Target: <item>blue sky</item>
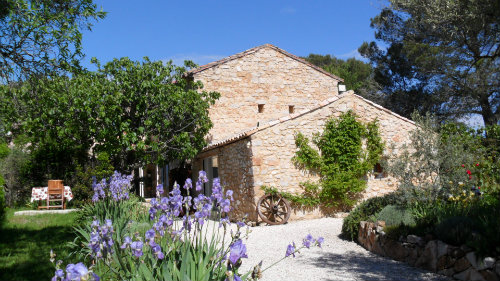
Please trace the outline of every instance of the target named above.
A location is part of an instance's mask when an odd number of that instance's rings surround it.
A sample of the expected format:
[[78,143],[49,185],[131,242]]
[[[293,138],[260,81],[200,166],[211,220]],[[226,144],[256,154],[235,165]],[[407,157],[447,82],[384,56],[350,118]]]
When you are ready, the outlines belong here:
[[374,41],[374,30],[370,28],[370,19],[378,14],[385,3],[381,0],[353,0],[349,1],[331,0],[314,0],[292,1],[277,0],[259,1],[217,1],[213,0],[197,1],[170,1],[150,0],[146,1],[112,0],[96,0],[97,5],[108,13],[107,17],[95,24],[92,31],[84,32],[83,41],[84,51],[87,55],[83,62],[84,66],[90,67],[90,57],[96,57],[103,63],[119,57],[128,57],[135,60],[139,60],[146,56],[153,60],[166,60],[171,59],[177,64],[182,63],[184,59],[190,59],[199,64],[204,64],[268,42],[298,56],[305,56],[311,53],[322,54],[331,54],[344,59],[358,55],[356,49],[365,41]]

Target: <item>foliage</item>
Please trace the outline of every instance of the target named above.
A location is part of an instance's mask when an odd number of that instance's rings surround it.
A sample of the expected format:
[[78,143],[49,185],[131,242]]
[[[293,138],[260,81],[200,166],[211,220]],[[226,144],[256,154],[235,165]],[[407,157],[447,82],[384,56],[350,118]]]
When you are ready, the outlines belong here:
[[219,95],[214,92],[199,91],[202,86],[200,82],[194,82],[184,77],[186,68],[173,66],[171,63],[153,62],[146,58],[141,62],[135,62],[125,58],[114,60],[102,66],[96,61],[98,68],[97,72],[87,72],[77,73],[70,77],[56,76],[44,79],[38,79],[36,84],[24,84],[19,88],[3,88],[3,96],[10,101],[19,101],[13,105],[21,115],[8,126],[14,135],[25,134],[33,147],[33,151],[48,151],[50,155],[59,155],[64,157],[59,162],[43,161],[51,174],[67,180],[66,170],[57,168],[62,164],[70,163],[68,170],[74,171],[77,165],[84,166],[95,155],[88,155],[89,150],[96,154],[106,152],[111,158],[111,164],[118,170],[127,172],[146,163],[157,163],[177,159],[187,159],[195,156],[198,150],[205,145],[204,137],[212,125],[208,115],[208,109]]
[[411,226],[415,224],[415,221],[410,211],[399,206],[393,205],[386,205],[377,215],[377,220],[385,221],[386,226],[397,226],[402,225]]
[[[363,178],[379,160],[383,150],[384,145],[380,137],[376,121],[365,125],[357,121],[351,110],[341,115],[339,119],[331,118],[326,124],[322,134],[313,135],[313,144],[319,149],[317,150],[309,145],[309,139],[300,133],[296,134],[295,141],[298,150],[292,160],[298,167],[320,176],[318,199],[327,206],[339,206],[347,208],[355,204],[356,196],[366,187],[366,182]],[[316,188],[310,183],[307,190],[316,192]],[[366,147],[362,147],[364,142]]]
[[263,190],[265,194],[280,195],[284,198],[300,206],[313,207],[318,205],[321,203],[318,196],[319,189],[318,185],[309,183],[301,183],[301,187],[304,189],[303,193],[299,195],[279,190],[275,187],[265,186],[261,186],[261,190]]
[[4,158],[0,160],[0,175],[2,175],[4,179],[5,197],[6,203],[9,207],[22,202],[31,194],[31,188],[32,186],[25,175],[29,164],[29,155],[17,146],[13,146],[9,151],[8,155]]
[[[228,215],[231,210],[232,191],[224,192],[218,180],[214,178],[212,195],[208,198],[202,194],[193,199],[189,195],[194,186],[190,180],[186,180],[184,187],[188,196],[182,197],[179,185],[175,185],[173,191],[166,197],[160,197],[163,193],[163,186],[157,186],[157,198],[152,199],[150,203],[149,218],[139,216],[133,217],[123,209],[126,204],[131,204],[129,199],[119,195],[126,191],[126,182],[117,175],[109,181],[105,180],[94,183],[94,206],[85,207],[89,212],[85,216],[94,215],[93,221],[77,229],[79,238],[72,244],[77,248],[83,244],[85,248],[76,252],[79,259],[84,259],[86,264],[93,264],[89,269],[104,279],[131,280],[216,280],[256,280],[267,268],[262,269],[260,263],[252,271],[242,275],[238,270],[247,253],[243,240],[249,232],[242,232],[243,222],[236,223],[235,227],[231,227]],[[303,239],[302,247],[298,247],[292,242],[284,252],[283,258],[294,256],[300,249],[321,246],[323,238],[314,239],[310,234]],[[202,170],[195,185],[197,191],[201,190],[203,183],[209,181]],[[217,210],[218,217],[216,221],[211,221],[213,209]],[[194,214],[187,213],[180,217],[183,211],[193,207]],[[56,277],[64,274],[56,263]],[[112,206],[120,211],[109,211]],[[230,231],[232,236],[227,237]]]
[[374,72],[373,67],[369,64],[354,58],[350,58],[346,60],[339,59],[328,55],[309,54],[304,59],[313,64],[343,79],[347,89],[349,90],[353,90],[357,93],[376,102],[380,102],[377,98],[377,94],[380,89],[380,87],[374,79]]
[[32,75],[40,75],[53,73],[54,71],[67,70],[74,67],[79,67],[78,60],[83,57],[82,48],[82,28],[90,29],[94,20],[105,18],[105,13],[97,10],[97,6],[91,0],[61,1],[42,0],[38,1],[14,0],[0,0],[0,7],[0,47],[0,82],[8,82],[17,79],[24,79]]
[[376,38],[388,46],[386,51],[381,50],[374,42],[363,44],[358,51],[375,65],[375,80],[381,84],[388,96],[401,101],[390,108],[396,110],[401,103],[407,114],[413,109],[419,109],[421,113],[430,110],[442,117],[460,117],[476,114],[481,115],[486,125],[498,124],[500,118],[499,87],[500,63],[500,44],[498,40],[500,33],[498,21],[500,14],[500,4],[495,0],[443,0],[437,1],[391,0],[389,6],[383,9],[372,21],[371,26],[376,29]]
[[424,117],[413,115],[419,126],[410,133],[411,146],[401,149],[400,155],[395,159],[390,159],[387,171],[399,181],[398,191],[401,195],[401,201],[400,205],[412,204],[416,202],[433,202],[440,198],[446,200],[450,197],[462,196],[464,191],[468,193],[472,187],[480,187],[481,191],[486,192],[486,197],[496,196],[499,184],[497,180],[498,176],[493,173],[499,168],[494,168],[498,160],[490,154],[483,144],[484,138],[482,132],[476,132],[464,126],[451,123],[440,126],[429,116]]
[[25,216],[21,215],[14,216],[14,212],[20,209],[7,209],[7,213],[5,221],[0,230],[0,280],[24,280],[28,281],[49,280],[53,275],[51,264],[47,258],[52,248],[57,254],[57,258],[64,258],[72,261],[68,257],[69,253],[66,242],[73,240],[74,234],[72,228],[75,224],[76,213],[60,214],[46,214]]
[[93,181],[93,177],[98,178],[109,178],[113,174],[114,168],[110,162],[110,158],[108,154],[104,152],[97,155],[96,160],[88,166],[90,167],[83,168],[82,166],[78,166],[76,170],[76,174],[72,190],[74,197],[71,203],[78,207],[82,207],[85,203],[89,203],[91,199],[93,194],[92,185]]
[[4,187],[4,180],[1,174],[0,175],[0,229],[4,219],[5,213],[6,205]]
[[447,218],[435,226],[435,233],[438,239],[451,245],[460,246],[465,244],[472,239],[473,232],[476,228],[475,221],[468,217],[464,217],[457,216],[453,217]]
[[384,207],[396,203],[396,197],[394,193],[390,193],[383,196],[370,198],[365,201],[360,203],[355,209],[350,212],[348,216],[344,218],[341,233],[344,238],[352,240],[356,240],[358,236],[359,228],[361,221],[366,221],[374,219],[374,216],[381,211]]

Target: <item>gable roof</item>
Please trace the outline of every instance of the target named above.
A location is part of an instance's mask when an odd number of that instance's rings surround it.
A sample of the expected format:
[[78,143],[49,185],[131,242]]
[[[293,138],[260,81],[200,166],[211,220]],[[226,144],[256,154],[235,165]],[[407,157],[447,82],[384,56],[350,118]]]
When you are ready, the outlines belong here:
[[413,125],[417,125],[415,122],[377,104],[358,95],[354,94],[354,91],[350,90],[342,94],[335,96],[323,101],[318,105],[311,109],[306,109],[294,114],[286,115],[278,119],[267,122],[263,124],[258,127],[254,127],[248,130],[241,132],[223,140],[210,144],[204,148],[200,151],[203,152],[232,143],[250,136],[258,132],[281,123],[289,121],[327,106],[339,100],[348,96],[352,96],[357,98],[369,104],[374,107],[387,113],[395,117]]
[[344,81],[343,79],[326,71],[321,68],[314,65],[299,57],[285,51],[273,45],[269,44],[263,44],[265,45],[258,46],[236,54],[223,58],[217,61],[206,64],[199,67],[191,70],[186,73],[188,75],[192,75],[203,71],[208,69],[225,63],[245,56],[256,52],[260,50],[265,48],[269,48],[274,50],[284,55],[318,71],[340,82]]

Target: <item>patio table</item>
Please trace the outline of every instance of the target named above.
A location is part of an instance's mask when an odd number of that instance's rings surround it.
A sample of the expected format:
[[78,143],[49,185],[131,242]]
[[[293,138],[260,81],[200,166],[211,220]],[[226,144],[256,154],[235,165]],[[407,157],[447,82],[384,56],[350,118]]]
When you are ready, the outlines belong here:
[[[33,188],[32,189],[32,194],[30,202],[32,202],[36,200],[40,201],[41,200],[47,200],[47,195],[48,187],[35,187]],[[69,186],[64,186],[64,196],[67,201],[69,201],[73,199],[73,195]]]

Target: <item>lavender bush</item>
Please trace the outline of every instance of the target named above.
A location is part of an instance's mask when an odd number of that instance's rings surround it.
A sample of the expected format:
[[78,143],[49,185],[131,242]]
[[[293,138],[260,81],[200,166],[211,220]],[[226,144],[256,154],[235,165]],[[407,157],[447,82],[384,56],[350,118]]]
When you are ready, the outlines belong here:
[[[120,234],[116,230],[115,221],[105,220],[92,222],[87,244],[89,262],[95,264],[90,268],[104,279],[135,280],[218,280],[223,281],[256,280],[260,278],[263,272],[283,259],[295,255],[300,249],[321,246],[323,238],[314,239],[311,235],[307,235],[299,249],[294,242],[284,249],[283,258],[266,268],[262,268],[262,262],[251,271],[243,273],[238,272],[243,260],[249,256],[244,242],[250,232],[243,221],[233,224],[228,220],[233,198],[230,190],[224,192],[218,179],[213,180],[212,196],[198,194],[193,199],[193,183],[188,179],[182,188],[186,190],[187,197],[181,196],[181,187],[175,183],[173,190],[165,197],[160,197],[165,193],[162,185],[157,186],[157,198],[152,199],[147,221],[129,221]],[[208,181],[204,172],[200,172],[199,179],[194,185],[194,189],[199,191],[204,183]],[[101,200],[101,190],[107,189],[96,183],[96,197]],[[124,194],[123,189],[117,188],[113,192]],[[120,203],[120,195],[113,199]],[[62,272],[56,271],[55,278]]]

